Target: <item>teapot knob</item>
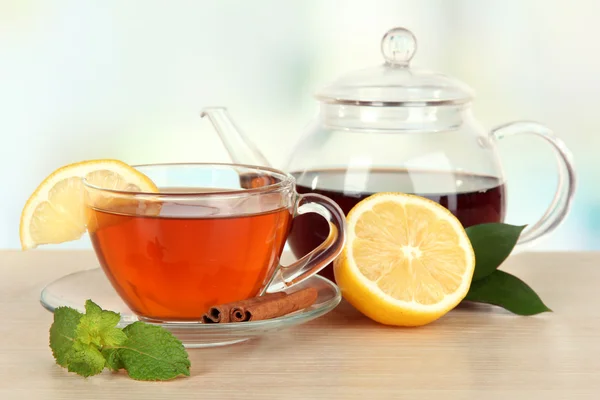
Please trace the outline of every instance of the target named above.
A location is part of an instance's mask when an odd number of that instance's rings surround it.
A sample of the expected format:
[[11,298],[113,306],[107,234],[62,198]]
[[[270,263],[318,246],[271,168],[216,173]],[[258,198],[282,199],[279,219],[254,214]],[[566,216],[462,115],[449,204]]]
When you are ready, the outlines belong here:
[[383,36],[381,43],[381,51],[386,62],[388,64],[395,66],[406,67],[415,54],[417,46],[416,38],[412,32],[407,29],[399,27],[391,29]]

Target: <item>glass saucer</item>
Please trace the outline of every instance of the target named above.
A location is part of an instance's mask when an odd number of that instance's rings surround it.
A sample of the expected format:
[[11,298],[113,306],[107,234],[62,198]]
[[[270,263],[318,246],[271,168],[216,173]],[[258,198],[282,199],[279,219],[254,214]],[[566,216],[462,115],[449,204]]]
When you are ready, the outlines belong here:
[[[169,330],[182,341],[185,347],[190,348],[208,347],[232,344],[244,341],[286,328],[305,323],[321,316],[334,309],[341,302],[341,295],[337,286],[325,278],[316,275],[303,282],[295,285],[288,291],[294,291],[307,287],[314,287],[318,292],[317,301],[310,307],[282,317],[267,320],[236,323],[214,324],[203,324],[199,322],[182,322],[157,324]],[[120,328],[139,320],[123,302],[117,294],[100,268],[69,274],[49,284],[42,290],[40,300],[43,307],[52,312],[56,308],[62,306],[69,306],[83,312],[86,299],[91,299],[101,307],[121,313]]]

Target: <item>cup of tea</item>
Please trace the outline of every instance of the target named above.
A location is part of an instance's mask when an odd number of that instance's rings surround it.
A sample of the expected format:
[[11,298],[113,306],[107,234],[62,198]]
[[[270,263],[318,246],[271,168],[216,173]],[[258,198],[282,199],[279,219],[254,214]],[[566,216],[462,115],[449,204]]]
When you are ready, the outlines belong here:
[[[159,193],[117,190],[94,185],[84,180],[86,211],[88,215],[88,231],[95,251],[102,268],[115,290],[126,304],[140,319],[157,322],[196,321],[213,305],[234,302],[284,288],[305,280],[319,271],[340,254],[345,242],[345,217],[339,207],[328,198],[317,194],[297,194],[294,178],[289,174],[270,168],[243,165],[190,163],[142,165],[134,167],[153,180],[159,188]],[[306,213],[315,213],[327,220],[331,229],[326,241],[309,254],[286,266],[279,263],[294,217]]]

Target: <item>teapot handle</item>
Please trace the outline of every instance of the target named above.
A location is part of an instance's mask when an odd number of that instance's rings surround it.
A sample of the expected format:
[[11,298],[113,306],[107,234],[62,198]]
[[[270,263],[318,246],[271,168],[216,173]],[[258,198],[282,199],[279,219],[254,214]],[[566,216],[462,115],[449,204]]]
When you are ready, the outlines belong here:
[[499,126],[491,131],[490,136],[495,140],[499,140],[505,137],[523,134],[532,134],[543,139],[552,145],[553,150],[555,151],[558,165],[558,185],[553,199],[543,216],[534,224],[526,228],[521,235],[517,244],[519,246],[526,244],[530,244],[542,236],[549,233],[559,226],[569,212],[572,202],[576,187],[576,175],[571,153],[563,141],[557,137],[549,128],[540,123],[528,121],[518,121],[509,123]]

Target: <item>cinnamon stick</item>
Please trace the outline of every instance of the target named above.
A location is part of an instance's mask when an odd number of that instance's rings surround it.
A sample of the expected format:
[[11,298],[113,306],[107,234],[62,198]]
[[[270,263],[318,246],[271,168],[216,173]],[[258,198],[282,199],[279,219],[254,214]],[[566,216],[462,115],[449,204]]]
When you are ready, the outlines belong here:
[[272,318],[276,318],[308,307],[314,303],[318,296],[317,290],[313,288],[306,288],[301,290],[291,293],[281,299],[276,299],[269,301],[259,303],[247,308],[245,313],[238,322],[263,320]]
[[202,318],[204,323],[217,323],[254,321],[275,318],[306,308],[313,304],[316,300],[318,296],[317,290],[313,288],[306,288],[289,294],[282,292],[274,293],[237,302],[212,307]]
[[246,307],[263,302],[285,297],[287,293],[281,292],[276,292],[274,293],[268,293],[264,295],[239,301],[213,306],[209,309],[207,313],[203,315],[202,320],[203,323],[224,323],[231,322],[232,318],[231,317],[233,313],[239,313],[240,311],[245,314]]

